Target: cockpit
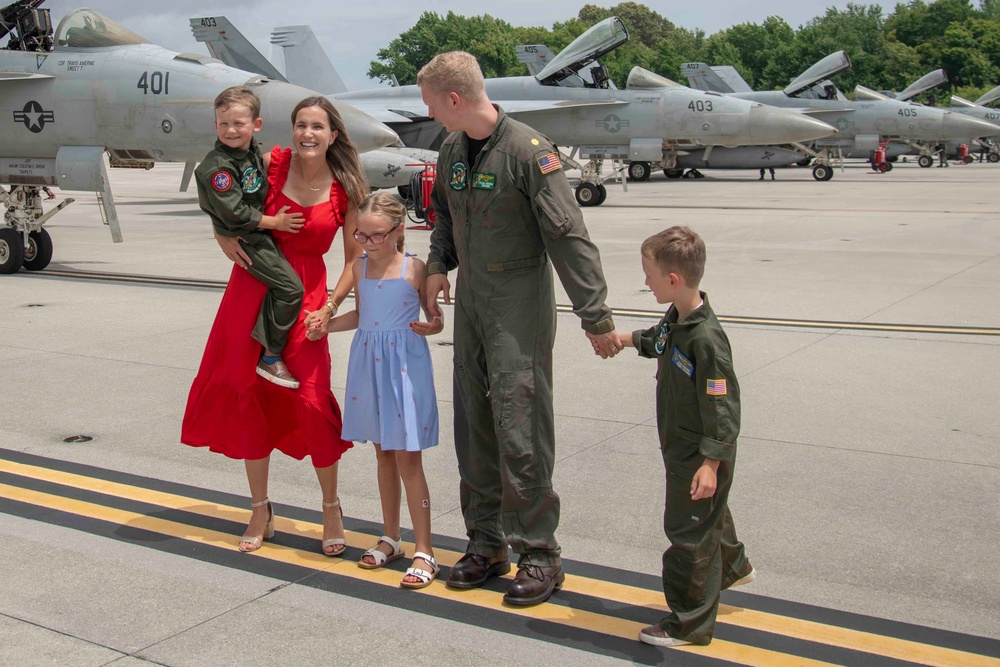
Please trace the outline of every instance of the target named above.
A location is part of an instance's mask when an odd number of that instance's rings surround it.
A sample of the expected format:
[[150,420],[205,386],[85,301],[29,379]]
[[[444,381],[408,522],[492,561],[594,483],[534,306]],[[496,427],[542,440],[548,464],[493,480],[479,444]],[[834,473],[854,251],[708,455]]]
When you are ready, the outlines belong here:
[[148,40],[127,29],[114,21],[91,9],[81,8],[72,11],[63,17],[55,31],[55,44],[57,49],[62,48],[76,49],[85,48],[108,47],[148,43]]
[[[560,81],[574,75],[587,66],[624,43],[628,40],[628,34],[623,23],[616,17],[611,17],[593,26],[578,37],[552,59],[546,67],[536,74],[535,78],[544,85],[558,85]],[[607,73],[602,67],[600,72],[591,72],[591,77],[594,82],[590,87],[606,87]]]

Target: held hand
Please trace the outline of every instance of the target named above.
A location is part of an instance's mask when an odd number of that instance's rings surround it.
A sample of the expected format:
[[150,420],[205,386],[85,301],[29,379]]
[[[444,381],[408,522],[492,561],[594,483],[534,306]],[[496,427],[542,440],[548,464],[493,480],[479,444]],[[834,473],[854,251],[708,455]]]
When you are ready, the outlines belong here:
[[242,239],[238,237],[227,237],[221,236],[213,231],[214,235],[217,242],[227,258],[234,262],[238,266],[245,269],[252,265],[252,262],[241,246]]
[[451,305],[450,286],[446,273],[427,275],[425,287],[426,292],[424,308],[427,312],[436,317],[443,317],[443,312],[437,302],[438,295],[443,291],[445,303]]
[[327,334],[327,324],[330,318],[329,308],[323,307],[316,311],[312,311],[304,310],[305,316],[303,324],[307,331],[306,335],[308,340],[318,340]]
[[415,333],[424,336],[428,336],[440,333],[444,329],[443,317],[436,314],[430,322],[422,322],[418,321],[409,323],[411,328]]
[[275,217],[274,229],[280,231],[291,233],[298,233],[304,225],[304,215],[300,212],[292,213],[288,213],[289,206],[283,206],[274,217]]
[[612,331],[604,334],[596,334],[586,333],[587,338],[590,340],[595,353],[605,359],[613,357],[625,347],[616,331]]
[[717,475],[715,469],[710,464],[704,463],[695,474],[692,480],[691,491],[691,496],[692,500],[698,500],[707,499],[713,497],[716,490],[717,482]]

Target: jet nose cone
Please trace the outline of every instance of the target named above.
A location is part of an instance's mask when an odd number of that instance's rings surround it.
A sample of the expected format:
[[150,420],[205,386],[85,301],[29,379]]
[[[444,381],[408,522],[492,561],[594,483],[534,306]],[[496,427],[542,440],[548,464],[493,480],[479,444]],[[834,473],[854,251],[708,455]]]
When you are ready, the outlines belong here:
[[987,121],[953,112],[945,112],[943,123],[946,138],[970,138],[1000,135],[1000,126],[994,124]]
[[399,137],[393,130],[366,113],[342,101],[330,99],[331,103],[335,106],[345,122],[351,140],[359,152],[364,152],[392,145],[399,142]]
[[756,144],[760,145],[805,142],[837,133],[837,129],[826,123],[799,112],[763,105],[759,105],[750,109],[750,134]]

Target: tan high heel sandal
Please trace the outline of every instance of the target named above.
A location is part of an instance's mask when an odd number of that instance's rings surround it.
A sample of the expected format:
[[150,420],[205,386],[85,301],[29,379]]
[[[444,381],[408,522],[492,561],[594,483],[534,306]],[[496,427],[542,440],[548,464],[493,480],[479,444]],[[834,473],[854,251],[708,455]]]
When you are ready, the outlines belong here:
[[[340,557],[346,550],[347,542],[345,538],[330,538],[332,539],[323,540],[321,544],[321,551],[325,556],[332,557]],[[322,502],[323,508],[340,508],[341,521],[343,524],[343,512],[339,497],[332,503]],[[330,552],[326,551],[330,547],[335,547],[340,545],[344,548]]]
[[[274,524],[274,513],[269,499],[267,498],[257,503],[251,503],[251,508],[255,509],[266,505],[268,507],[269,517],[262,537],[265,540],[273,539],[275,533]],[[238,548],[241,552],[248,553],[253,552],[261,548],[262,544],[262,538],[248,535],[242,535]],[[244,544],[250,545],[250,548],[244,548]]]

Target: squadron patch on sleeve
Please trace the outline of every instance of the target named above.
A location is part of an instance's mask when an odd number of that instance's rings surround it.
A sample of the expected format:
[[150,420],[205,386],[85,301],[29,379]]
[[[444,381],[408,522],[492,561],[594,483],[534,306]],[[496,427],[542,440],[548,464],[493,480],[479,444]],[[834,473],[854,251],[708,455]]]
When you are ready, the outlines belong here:
[[669,324],[666,322],[662,322],[657,331],[657,335],[654,342],[654,348],[657,355],[662,355],[666,347],[666,343],[669,333]]
[[233,182],[231,175],[226,170],[217,170],[211,177],[211,184],[214,190],[220,193],[224,193],[231,189]]
[[561,164],[557,152],[552,152],[545,155],[537,160],[538,165],[542,174],[547,174],[561,169]]
[[716,379],[718,380],[708,379],[707,382],[707,395],[714,396],[723,396],[727,395],[726,379]]

